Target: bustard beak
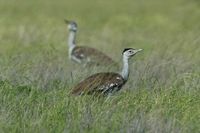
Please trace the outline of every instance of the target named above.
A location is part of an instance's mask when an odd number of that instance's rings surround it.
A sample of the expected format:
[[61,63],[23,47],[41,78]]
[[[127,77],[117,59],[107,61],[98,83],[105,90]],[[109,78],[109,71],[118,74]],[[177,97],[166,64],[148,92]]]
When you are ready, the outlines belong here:
[[136,52],[139,52],[143,50],[144,49],[140,49],[136,50]]
[[64,19],[65,23],[68,24],[70,23],[70,21],[66,19]]

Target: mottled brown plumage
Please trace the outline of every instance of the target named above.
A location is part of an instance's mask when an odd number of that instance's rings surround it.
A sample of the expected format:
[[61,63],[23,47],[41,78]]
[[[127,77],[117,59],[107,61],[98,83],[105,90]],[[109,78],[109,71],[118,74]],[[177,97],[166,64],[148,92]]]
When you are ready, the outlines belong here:
[[75,95],[88,94],[94,94],[92,93],[99,94],[105,94],[110,93],[114,91],[118,91],[126,81],[124,80],[120,74],[116,73],[97,73],[87,78],[78,84],[73,88],[71,93]]
[[72,51],[72,56],[81,61],[81,63],[88,64],[102,65],[106,65],[113,64],[111,65],[116,65],[118,64],[109,57],[104,54],[104,53],[97,50],[93,48],[85,46],[76,46]]

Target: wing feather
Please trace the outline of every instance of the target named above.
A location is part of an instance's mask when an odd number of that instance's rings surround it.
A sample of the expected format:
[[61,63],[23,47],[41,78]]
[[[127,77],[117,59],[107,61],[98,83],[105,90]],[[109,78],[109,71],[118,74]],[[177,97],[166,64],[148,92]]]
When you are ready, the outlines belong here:
[[91,94],[92,93],[104,93],[111,92],[115,89],[114,88],[120,89],[123,84],[125,83],[122,77],[117,73],[97,73],[87,78],[81,82],[76,85],[72,90],[72,94],[76,94],[79,95],[83,93]]
[[98,65],[101,64],[118,64],[109,57],[103,53],[93,48],[88,47],[84,46],[85,47],[81,46],[78,46],[74,48],[72,52],[72,55],[76,57],[77,59],[87,62],[93,63]]

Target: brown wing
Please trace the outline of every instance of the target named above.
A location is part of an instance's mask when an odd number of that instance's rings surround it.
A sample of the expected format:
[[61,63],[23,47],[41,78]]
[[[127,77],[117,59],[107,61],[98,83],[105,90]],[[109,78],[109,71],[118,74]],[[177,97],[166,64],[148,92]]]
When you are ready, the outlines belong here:
[[105,93],[114,91],[115,90],[119,90],[125,82],[124,81],[122,77],[117,73],[97,73],[87,78],[75,86],[72,90],[72,94],[80,95],[81,94],[101,93]]
[[72,55],[76,57],[78,59],[82,61],[84,61],[90,64],[94,64],[98,65],[103,64],[118,64],[109,57],[103,53],[93,48],[82,46],[78,46],[74,48],[72,52]]

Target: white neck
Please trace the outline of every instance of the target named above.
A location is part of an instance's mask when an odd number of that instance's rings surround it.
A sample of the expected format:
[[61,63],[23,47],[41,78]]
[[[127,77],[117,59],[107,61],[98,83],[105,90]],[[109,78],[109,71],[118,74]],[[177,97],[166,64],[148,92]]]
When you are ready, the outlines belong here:
[[121,75],[125,81],[128,80],[129,74],[129,61],[128,63],[129,57],[128,57],[124,55],[123,56],[123,66],[122,70]]
[[76,36],[76,32],[74,31],[70,31],[69,34],[68,40],[69,54],[69,58],[71,58],[71,55],[72,51],[74,48],[76,44],[75,42]]

